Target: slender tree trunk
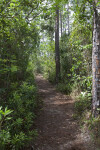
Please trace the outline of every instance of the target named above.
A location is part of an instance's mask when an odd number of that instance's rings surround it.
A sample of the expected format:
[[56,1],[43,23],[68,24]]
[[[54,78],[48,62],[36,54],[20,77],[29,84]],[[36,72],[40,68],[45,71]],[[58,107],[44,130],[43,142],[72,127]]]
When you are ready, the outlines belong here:
[[60,60],[59,47],[59,9],[57,6],[56,10],[56,14],[55,27],[55,55],[56,69],[56,83],[60,82],[59,81],[60,73]]
[[62,11],[60,11],[60,20],[61,32],[61,38],[62,36]]
[[93,85],[92,89],[93,95],[93,99],[92,106],[93,106],[92,108],[93,116],[97,117],[100,111],[99,109],[100,107],[100,17],[97,10],[96,5],[94,2],[94,23],[93,38],[93,47],[92,60],[92,64],[93,80]]
[[69,17],[69,2],[68,4],[68,9],[67,7],[68,15],[68,22],[67,20],[68,26],[68,36],[70,32],[70,28]]
[[[65,32],[65,24],[64,15],[63,16],[62,27],[62,31]],[[65,4],[63,7],[63,14],[64,14]]]

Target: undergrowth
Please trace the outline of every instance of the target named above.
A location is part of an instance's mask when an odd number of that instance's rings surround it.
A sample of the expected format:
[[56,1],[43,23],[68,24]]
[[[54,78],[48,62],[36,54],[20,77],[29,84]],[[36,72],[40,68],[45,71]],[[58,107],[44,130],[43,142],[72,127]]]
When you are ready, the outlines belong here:
[[61,92],[66,94],[70,94],[71,92],[71,85],[66,83],[59,83],[56,87],[57,90]]
[[77,96],[75,104],[75,113],[76,117],[82,118],[83,115],[84,117],[84,112],[88,110],[88,111],[91,110],[91,100],[92,96],[91,93],[85,92],[80,92],[82,93],[78,96]]
[[81,93],[76,99],[75,106],[74,104],[75,108],[75,112],[73,116],[74,119],[78,119],[81,126],[82,127],[86,126],[88,129],[90,133],[91,137],[96,145],[100,148],[100,116],[96,118],[93,116],[92,115],[91,109],[92,101],[92,97],[91,93],[85,92],[81,92]]
[[7,101],[5,102],[4,103],[3,98],[0,103],[2,104],[2,107],[0,107],[0,150],[20,150],[23,148],[28,146],[30,141],[35,138],[37,137],[37,131],[34,129],[33,128],[34,120],[36,117],[35,111],[38,105],[37,99],[38,99],[37,93],[37,89],[35,84],[33,74],[27,73],[26,76],[25,80],[23,80],[20,84],[16,82],[16,83],[11,84]]

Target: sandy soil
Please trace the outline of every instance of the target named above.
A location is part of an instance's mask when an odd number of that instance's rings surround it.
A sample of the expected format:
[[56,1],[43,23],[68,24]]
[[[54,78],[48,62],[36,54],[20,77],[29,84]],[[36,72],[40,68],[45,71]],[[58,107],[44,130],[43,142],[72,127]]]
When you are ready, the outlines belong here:
[[36,78],[36,82],[38,86],[39,90],[39,94],[43,101],[43,108],[36,122],[36,127],[37,125],[39,135],[36,141],[35,142],[34,150],[96,150],[93,143],[91,142],[90,137],[86,131],[86,133],[82,133],[78,124],[76,120],[73,119],[74,101],[70,96],[67,96],[57,91],[56,90],[54,86],[52,85],[47,81],[40,75],[39,74]]

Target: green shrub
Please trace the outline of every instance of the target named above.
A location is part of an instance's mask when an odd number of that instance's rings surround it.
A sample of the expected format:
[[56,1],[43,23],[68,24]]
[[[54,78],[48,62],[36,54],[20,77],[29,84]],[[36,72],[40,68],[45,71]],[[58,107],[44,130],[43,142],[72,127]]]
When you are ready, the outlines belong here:
[[[13,137],[13,141],[16,140],[15,142],[12,142],[12,144],[16,144],[18,148],[18,146],[23,146],[26,141],[30,139],[29,132],[32,126],[34,118],[35,118],[35,112],[34,114],[35,108],[37,105],[36,101],[37,91],[36,87],[29,82],[23,82],[20,86],[20,88],[16,91],[13,93],[12,97],[9,102],[10,102],[10,107],[13,108],[14,108],[13,118],[12,125],[11,129],[13,130],[14,128],[14,131],[12,133]],[[19,133],[19,135],[16,134]],[[23,135],[25,136],[22,136]],[[25,138],[26,137],[28,138]],[[21,144],[22,143],[24,144]]]
[[0,149],[2,150],[6,150],[7,144],[8,146],[11,141],[11,136],[9,130],[1,130],[0,133]]
[[55,70],[53,70],[49,72],[48,76],[48,80],[52,83],[54,84],[56,80],[56,74]]
[[[85,120],[85,122],[87,125],[90,131],[92,137],[98,147],[100,148],[100,116],[96,118],[91,115],[88,119],[89,120]],[[98,148],[98,150],[99,150],[99,149]]]
[[71,85],[70,84],[60,83],[59,83],[56,88],[57,88],[57,90],[63,93],[67,94],[71,93]]
[[21,132],[16,134],[15,134],[12,139],[11,141],[12,147],[12,149],[17,150],[18,150],[24,146],[28,139],[28,138],[25,133]]
[[91,96],[92,98],[91,93],[85,92],[81,92],[81,93],[78,97],[75,103],[75,109],[77,116],[81,117],[80,116],[82,117],[82,115],[84,112],[84,111],[92,109],[91,108]]
[[5,150],[6,149],[6,145],[8,145],[11,141],[11,137],[9,125],[9,120],[11,120],[11,117],[8,116],[14,111],[12,111],[8,109],[7,110],[7,106],[4,110],[2,109],[4,108],[0,107],[0,148],[1,150]]
[[[0,149],[5,150],[17,150],[22,149],[25,145],[25,147],[28,146],[29,141],[37,136],[37,131],[34,129],[32,129],[32,125],[33,127],[35,116],[36,118],[35,110],[37,107],[37,89],[34,80],[33,74],[27,73],[28,76],[27,77],[25,81],[23,81],[18,85],[16,82],[12,84],[11,85],[10,89],[14,88],[13,89],[12,92],[9,92],[9,98],[7,102],[3,104],[5,105],[4,106],[8,105],[9,109],[13,110],[13,114],[12,111],[11,111],[6,108],[5,107],[4,112],[1,107],[0,112]],[[5,121],[9,119],[11,120],[7,121]],[[10,117],[7,116],[10,114]],[[27,145],[26,144],[27,142]]]

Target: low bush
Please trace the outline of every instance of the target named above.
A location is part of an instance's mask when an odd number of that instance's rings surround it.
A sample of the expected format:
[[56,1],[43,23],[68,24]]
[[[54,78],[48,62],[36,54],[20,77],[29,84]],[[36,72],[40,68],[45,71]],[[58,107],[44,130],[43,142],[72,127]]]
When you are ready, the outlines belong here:
[[91,115],[90,116],[88,119],[85,119],[85,123],[88,127],[89,130],[91,134],[91,136],[94,142],[97,146],[98,148],[99,146],[99,149],[98,150],[100,149],[100,120],[100,116],[99,116],[96,118]]
[[11,120],[11,117],[8,116],[13,112],[11,110],[7,109],[7,107],[3,110],[2,106],[1,108],[0,106],[0,148],[1,150],[5,150],[6,149],[6,145],[10,143],[11,141],[11,136],[10,132],[9,123],[8,124],[9,120]]
[[56,73],[53,69],[53,71],[49,72],[48,76],[48,80],[52,83],[55,84],[56,80]]
[[19,87],[15,82],[15,84],[13,83],[10,88],[12,89],[13,87],[13,91],[11,90],[13,92],[9,92],[9,98],[6,103],[3,104],[3,107],[7,107],[6,106],[10,109],[4,108],[6,109],[1,108],[0,111],[0,149],[3,150],[19,150],[23,148],[25,145],[25,147],[28,146],[30,140],[36,137],[37,135],[37,131],[31,128],[33,127],[35,116],[36,118],[35,110],[37,106],[37,89],[35,84],[33,75],[29,75],[26,79],[26,80],[21,83],[20,83]]
[[70,84],[60,83],[56,86],[56,87],[58,91],[63,92],[61,93],[70,94],[71,92],[71,85]]
[[91,110],[91,105],[92,101],[91,103],[92,96],[91,93],[85,92],[81,92],[81,93],[77,98],[76,102],[75,103],[75,112],[77,117],[82,117],[82,113],[83,115],[86,110]]

